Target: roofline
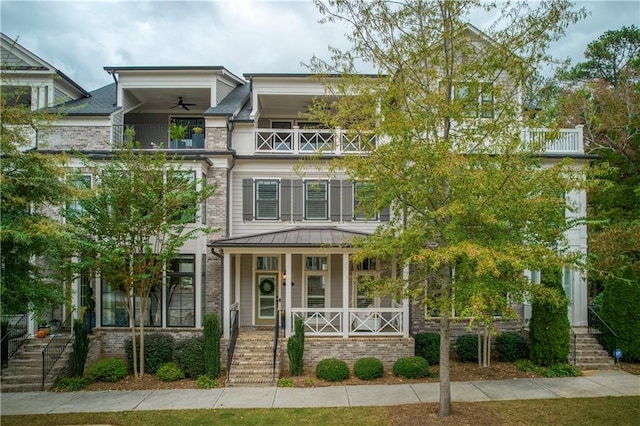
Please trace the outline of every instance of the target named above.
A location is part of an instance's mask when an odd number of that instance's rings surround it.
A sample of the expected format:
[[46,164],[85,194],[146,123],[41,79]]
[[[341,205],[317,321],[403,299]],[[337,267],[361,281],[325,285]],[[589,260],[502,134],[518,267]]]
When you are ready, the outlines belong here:
[[[319,77],[340,78],[346,76],[343,74],[339,74],[333,73],[329,74],[317,73],[244,73],[243,76],[247,79],[256,78],[302,78]],[[387,76],[384,74],[348,74],[352,76],[365,77],[377,78]]]
[[106,66],[102,68],[108,73],[111,74],[123,71],[221,71],[223,75],[227,75],[241,83],[246,83],[246,81],[231,72],[223,66]]
[[234,243],[229,241],[235,240],[259,236],[263,236],[290,232],[304,230],[327,230],[348,232],[357,236],[366,237],[370,236],[372,234],[366,232],[349,230],[339,228],[330,226],[307,227],[296,227],[283,229],[279,230],[236,237],[225,238],[210,240],[206,245],[213,248],[236,247],[263,247],[267,246],[272,247],[352,247],[352,244],[340,244],[330,245],[325,243],[321,244],[313,243],[281,243],[283,244]]
[[57,69],[56,68],[56,73],[63,79],[80,91],[81,91],[85,98],[87,98],[91,97],[91,94],[83,88],[77,83],[66,75],[61,71]]

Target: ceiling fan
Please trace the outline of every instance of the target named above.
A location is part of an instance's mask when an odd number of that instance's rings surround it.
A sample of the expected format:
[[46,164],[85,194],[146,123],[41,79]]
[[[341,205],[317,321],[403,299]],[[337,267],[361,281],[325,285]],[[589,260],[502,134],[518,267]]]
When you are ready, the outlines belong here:
[[188,106],[195,106],[198,104],[190,103],[186,103],[183,101],[183,97],[179,96],[181,97],[178,97],[178,100],[177,104],[171,107],[170,108],[170,109],[174,109],[175,108],[180,107],[188,111],[189,110]]

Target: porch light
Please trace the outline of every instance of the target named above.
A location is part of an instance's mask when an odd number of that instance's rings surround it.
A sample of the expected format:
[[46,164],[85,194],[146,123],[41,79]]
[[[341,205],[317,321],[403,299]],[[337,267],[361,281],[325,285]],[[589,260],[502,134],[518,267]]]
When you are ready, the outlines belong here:
[[[282,285],[285,286],[286,286],[286,273],[283,273],[282,276]],[[292,286],[296,285],[295,284],[292,280],[291,285]]]

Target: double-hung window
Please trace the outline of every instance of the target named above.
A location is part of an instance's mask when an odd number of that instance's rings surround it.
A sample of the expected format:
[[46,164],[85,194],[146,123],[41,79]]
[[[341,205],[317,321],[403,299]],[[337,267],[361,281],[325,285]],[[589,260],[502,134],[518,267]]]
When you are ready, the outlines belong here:
[[466,82],[468,83],[454,83],[454,99],[460,103],[465,115],[471,117],[476,117],[491,119],[494,117],[494,91],[492,83]]
[[181,255],[180,257],[172,260],[170,264],[170,268],[167,272],[168,285],[166,286],[167,310],[167,326],[172,327],[195,327],[195,255]]
[[255,219],[270,219],[274,220],[279,218],[279,180],[255,180]]
[[353,211],[355,220],[360,220],[364,221],[371,220],[378,220],[378,213],[375,209],[375,205],[373,197],[374,187],[372,182],[355,182],[353,187],[354,193],[354,209]]
[[328,219],[328,181],[305,181],[305,219],[310,220],[324,220]]
[[[79,192],[86,190],[91,188],[92,184],[92,176],[85,174],[79,174],[77,175],[73,175],[69,177],[69,182],[71,187]],[[79,198],[73,198],[69,203],[68,208],[72,211],[77,212],[81,212],[84,210],[82,206]]]

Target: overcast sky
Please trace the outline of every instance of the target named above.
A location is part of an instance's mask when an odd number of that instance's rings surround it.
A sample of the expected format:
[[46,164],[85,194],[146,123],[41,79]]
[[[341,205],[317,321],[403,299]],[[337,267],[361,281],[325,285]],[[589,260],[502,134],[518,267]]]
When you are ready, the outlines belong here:
[[[307,72],[300,64],[315,55],[325,59],[329,58],[327,46],[345,46],[344,30],[334,24],[319,25],[320,15],[310,1],[171,1],[52,1],[0,0],[1,31],[31,51],[63,72],[87,90],[93,90],[113,82],[103,66],[182,65],[222,65],[240,77],[244,73],[286,73]],[[585,7],[591,12],[587,18],[569,29],[567,37],[554,46],[551,53],[560,58],[570,57],[579,62],[587,44],[606,31],[640,23],[640,0],[618,1],[577,1],[577,7]],[[471,22],[482,30],[486,22]]]

